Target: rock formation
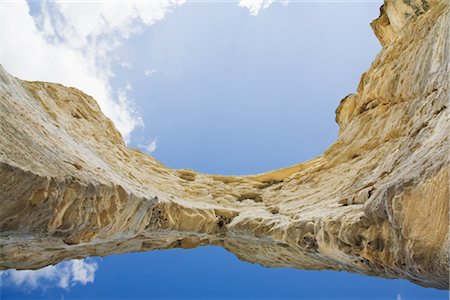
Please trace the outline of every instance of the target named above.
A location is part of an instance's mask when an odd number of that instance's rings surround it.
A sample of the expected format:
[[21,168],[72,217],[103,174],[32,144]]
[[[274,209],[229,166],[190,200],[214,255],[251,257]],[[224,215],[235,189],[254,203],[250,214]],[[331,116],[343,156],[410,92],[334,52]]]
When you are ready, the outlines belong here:
[[340,126],[339,139],[319,157],[292,167],[254,176],[226,176],[201,174],[191,170],[175,170],[166,167],[150,156],[127,147],[111,121],[102,114],[94,99],[79,90],[52,83],[21,81],[1,69],[0,92],[0,269],[36,269],[68,259],[158,249],[191,248],[203,245],[219,245],[236,254],[240,259],[272,267],[288,267],[319,270],[341,270],[388,278],[404,278],[423,286],[449,289],[449,160],[448,137],[449,133],[450,13],[448,0],[386,0],[379,17],[371,24],[383,48],[361,80],[356,93],[343,98],[336,112],[336,120]]

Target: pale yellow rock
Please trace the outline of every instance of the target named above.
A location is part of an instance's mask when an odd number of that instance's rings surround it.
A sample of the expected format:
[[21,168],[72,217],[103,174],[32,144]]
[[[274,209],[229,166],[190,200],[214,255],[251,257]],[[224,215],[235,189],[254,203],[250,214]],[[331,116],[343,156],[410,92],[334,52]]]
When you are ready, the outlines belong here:
[[201,174],[191,170],[174,170],[166,167],[150,156],[127,147],[112,122],[102,114],[94,99],[76,89],[50,83],[21,81],[0,70],[0,231],[0,269],[35,269],[67,259],[178,247],[191,248],[203,245],[220,245],[244,260],[272,267],[288,267],[319,270],[341,270],[389,278],[404,278],[421,285],[449,289],[449,143],[449,120],[450,28],[449,3],[445,0],[386,0],[381,16],[371,24],[384,47],[361,80],[357,93],[347,96],[338,107],[336,119],[340,126],[339,139],[319,157],[292,167],[254,176],[226,176]]

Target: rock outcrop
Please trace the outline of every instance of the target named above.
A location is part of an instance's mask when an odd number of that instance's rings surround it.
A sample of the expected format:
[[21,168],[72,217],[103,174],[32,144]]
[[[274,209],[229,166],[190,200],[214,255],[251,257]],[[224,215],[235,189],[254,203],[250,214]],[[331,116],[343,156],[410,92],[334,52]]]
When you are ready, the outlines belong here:
[[127,147],[111,121],[102,114],[94,99],[78,90],[51,83],[21,81],[0,70],[0,250],[0,269],[35,269],[67,259],[178,247],[191,248],[203,245],[219,245],[234,253],[241,259],[271,267],[288,267],[319,270],[341,270],[389,278],[404,278],[423,286],[449,289],[449,136],[450,12],[447,0],[386,0],[381,16],[371,24],[383,47],[368,71],[363,75],[357,91],[343,99],[335,114],[341,129],[337,141],[319,157],[292,167],[254,176],[226,176],[201,174],[191,170],[175,170],[166,167],[150,156]]

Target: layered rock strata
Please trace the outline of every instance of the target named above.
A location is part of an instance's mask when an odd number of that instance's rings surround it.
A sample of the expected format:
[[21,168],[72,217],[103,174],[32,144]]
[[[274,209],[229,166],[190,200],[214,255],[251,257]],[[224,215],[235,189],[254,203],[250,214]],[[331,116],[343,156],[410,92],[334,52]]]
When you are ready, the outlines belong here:
[[95,100],[79,90],[52,83],[21,81],[0,70],[0,269],[36,269],[68,259],[158,249],[191,248],[203,245],[219,245],[236,254],[240,259],[272,267],[287,267],[316,270],[341,270],[388,278],[404,278],[423,286],[448,289],[449,279],[449,120],[450,28],[449,3],[445,0],[386,0],[381,16],[371,24],[384,47],[361,80],[357,92],[344,98],[335,113],[340,129],[338,140],[317,158],[292,167],[254,176],[226,176],[201,174],[191,170],[174,170],[163,165],[150,156],[126,146],[112,122],[102,114]]

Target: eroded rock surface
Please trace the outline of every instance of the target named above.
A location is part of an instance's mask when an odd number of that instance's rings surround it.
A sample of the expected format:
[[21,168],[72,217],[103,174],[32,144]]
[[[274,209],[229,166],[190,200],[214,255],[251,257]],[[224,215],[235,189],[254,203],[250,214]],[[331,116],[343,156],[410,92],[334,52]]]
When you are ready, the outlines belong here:
[[336,117],[341,129],[337,141],[319,157],[292,167],[254,176],[226,176],[201,174],[191,170],[174,170],[166,167],[150,156],[127,147],[112,122],[102,114],[94,99],[78,90],[51,83],[21,81],[0,70],[0,248],[0,269],[35,269],[67,259],[178,247],[191,248],[203,245],[221,245],[244,260],[272,267],[341,270],[389,278],[404,278],[421,285],[448,289],[449,279],[449,145],[449,118],[450,28],[449,3],[445,0],[386,0],[381,16],[371,24],[384,47],[363,77],[356,93],[347,96],[338,107]]

